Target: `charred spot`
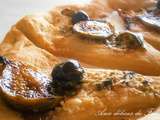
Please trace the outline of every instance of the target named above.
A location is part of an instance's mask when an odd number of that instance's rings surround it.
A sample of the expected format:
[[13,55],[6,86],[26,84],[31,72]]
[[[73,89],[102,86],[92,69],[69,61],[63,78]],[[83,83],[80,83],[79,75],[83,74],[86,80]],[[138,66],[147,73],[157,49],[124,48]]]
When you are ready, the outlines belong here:
[[133,72],[128,72],[124,73],[123,79],[131,79],[135,77],[133,76],[137,73]]
[[147,81],[146,79],[142,81],[142,84],[145,86],[149,86],[150,83],[148,79]]
[[113,81],[114,80],[110,79],[107,78],[106,80],[102,81],[101,82],[96,84],[96,89],[99,91],[105,89],[111,89],[113,85]]

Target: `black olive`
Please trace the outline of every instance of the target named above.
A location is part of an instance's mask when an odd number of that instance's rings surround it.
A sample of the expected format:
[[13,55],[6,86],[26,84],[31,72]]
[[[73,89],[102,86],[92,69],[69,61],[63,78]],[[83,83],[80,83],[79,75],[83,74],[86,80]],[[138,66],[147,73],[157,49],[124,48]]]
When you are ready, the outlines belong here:
[[160,9],[160,0],[158,0],[156,5],[157,9]]
[[90,19],[86,12],[82,11],[80,11],[76,12],[76,13],[72,15],[72,23],[75,24],[81,21],[86,21]]
[[66,79],[64,77],[64,73],[62,67],[63,67],[63,63],[56,65],[53,70],[52,73],[53,80],[54,79]]
[[9,59],[8,61],[5,57],[1,56],[0,57],[0,62],[1,64],[5,64],[9,63]]
[[2,56],[0,56],[0,63],[4,63],[4,57]]
[[78,81],[82,79],[82,76],[83,70],[78,62],[79,61],[72,60],[68,60],[68,61],[64,63],[63,68],[63,70],[66,75],[66,79],[69,80],[73,79]]
[[53,82],[55,88],[55,92],[59,95],[63,95],[69,92],[72,92],[77,86],[78,85],[80,84],[82,79],[83,79],[83,75],[84,71],[82,67],[81,66],[78,61],[74,60],[68,60],[63,63],[59,64],[54,68],[52,72]]

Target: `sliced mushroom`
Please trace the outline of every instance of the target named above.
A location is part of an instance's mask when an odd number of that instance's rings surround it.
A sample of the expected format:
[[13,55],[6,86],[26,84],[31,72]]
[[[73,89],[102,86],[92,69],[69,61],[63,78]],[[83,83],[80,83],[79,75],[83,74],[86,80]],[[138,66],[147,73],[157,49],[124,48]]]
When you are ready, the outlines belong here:
[[146,11],[142,14],[138,15],[138,19],[145,25],[153,28],[156,29],[160,30],[160,1],[158,0],[156,4],[156,5],[149,9],[148,8],[146,13]]
[[8,60],[2,57],[0,57],[0,65],[2,72],[1,71],[0,84],[0,91],[2,96],[5,100],[8,103],[15,108],[22,110],[29,111],[35,111],[33,112],[43,111],[54,108],[55,106],[59,104],[60,100],[62,100],[62,97],[54,95],[54,91],[51,85],[51,79],[50,79],[46,76],[35,69],[29,66],[27,66],[21,63],[16,63]]
[[83,36],[96,39],[105,39],[109,37],[113,34],[111,26],[109,23],[107,23],[91,20],[87,20],[89,21],[83,21],[79,22],[73,26],[73,30]]
[[138,17],[142,22],[144,24],[150,27],[152,27],[156,29],[160,30],[160,16],[155,14],[151,12],[152,13],[146,13],[138,16]]
[[143,48],[143,36],[140,34],[133,33],[128,31],[124,32],[119,34],[120,35],[114,36],[116,37],[110,40],[109,41],[108,39],[106,44],[110,47],[112,48],[125,49],[132,49]]

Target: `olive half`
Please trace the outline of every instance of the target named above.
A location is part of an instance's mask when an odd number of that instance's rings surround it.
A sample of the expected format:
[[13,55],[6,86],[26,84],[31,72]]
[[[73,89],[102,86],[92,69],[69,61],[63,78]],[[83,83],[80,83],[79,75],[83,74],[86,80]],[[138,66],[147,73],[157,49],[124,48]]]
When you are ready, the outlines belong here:
[[156,6],[157,9],[160,9],[160,0],[158,0]]
[[114,39],[108,40],[107,41],[107,45],[110,47],[122,49],[132,49],[143,48],[143,36],[141,34],[129,32],[130,31],[125,31],[125,32],[118,34]]
[[140,15],[138,16],[139,20],[141,20],[143,24],[147,25],[147,26],[155,28],[159,30],[160,30],[160,16],[156,15],[155,14],[151,12],[152,13],[146,13],[142,15]]
[[35,112],[42,111],[54,108],[57,104],[58,105],[62,97],[58,96],[55,96],[51,84],[51,82],[53,81],[43,74],[37,71],[36,69],[29,66],[27,66],[21,63],[15,62],[10,61],[3,57],[0,57],[0,67],[2,71],[1,70],[0,83],[0,91],[3,98],[12,106],[17,109],[28,111],[33,111]]
[[55,66],[52,72],[52,75],[54,86],[58,86],[56,87],[55,88],[55,93],[59,95],[72,95],[76,92],[76,88],[81,82],[83,78],[84,71],[83,69],[77,60],[73,60],[72,59],[68,60]]
[[86,12],[81,10],[82,11],[79,11],[73,14],[72,17],[72,23],[75,24],[81,21],[86,21],[90,19],[87,13]]
[[73,30],[83,36],[91,38],[100,39],[104,39],[110,37],[113,33],[111,27],[112,26],[108,23],[101,22],[94,20],[90,20],[86,21],[82,21],[77,23],[73,26]]

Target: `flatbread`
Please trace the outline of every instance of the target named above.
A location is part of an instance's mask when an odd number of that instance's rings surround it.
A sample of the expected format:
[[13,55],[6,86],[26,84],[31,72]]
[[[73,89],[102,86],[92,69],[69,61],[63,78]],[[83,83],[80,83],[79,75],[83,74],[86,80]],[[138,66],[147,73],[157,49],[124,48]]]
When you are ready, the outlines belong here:
[[[54,9],[47,13],[43,13],[31,15],[24,17],[16,24],[15,24],[7,34],[0,46],[0,55],[17,62],[21,62],[28,65],[36,67],[38,70],[51,77],[51,72],[55,65],[63,61],[62,57],[66,59],[73,58],[90,65],[93,68],[88,68],[84,64],[85,73],[84,82],[76,95],[72,97],[67,97],[61,103],[61,107],[58,107],[46,113],[38,115],[29,114],[25,115],[10,108],[0,99],[0,119],[3,120],[24,120],[22,119],[31,120],[41,119],[48,120],[121,120],[119,119],[127,120],[134,120],[143,117],[147,114],[156,110],[160,105],[160,84],[159,80],[160,68],[160,53],[154,45],[152,46],[144,40],[145,47],[145,51],[137,50],[126,52],[115,51],[106,47],[105,45],[96,43],[83,38],[83,40],[74,33],[70,31],[71,23],[71,18],[62,14],[63,9],[69,9],[77,11],[82,10],[86,11],[92,19],[106,18],[109,14],[109,13],[120,7],[113,6],[105,0],[94,1],[86,5],[68,5],[61,7],[54,8]],[[143,0],[142,3],[134,10],[138,10],[142,7],[148,7],[153,1],[149,1]],[[104,81],[111,78],[113,82],[113,86],[104,86]],[[123,10],[128,10],[129,8],[123,5],[119,4]],[[134,8],[135,4],[130,1],[131,8]],[[106,70],[108,69],[119,69],[117,70]],[[150,75],[159,75],[157,76],[148,76]],[[117,0],[114,2],[121,2]],[[100,69],[102,68],[108,68],[106,69]],[[146,81],[148,81],[146,85]],[[128,71],[121,71],[126,70]]]
[[[35,44],[41,48],[46,50],[52,54],[58,56],[69,58],[73,58],[85,63],[98,67],[112,69],[129,70],[137,72],[142,74],[149,75],[160,75],[160,55],[159,51],[149,44],[144,41],[145,50],[140,50],[138,49],[130,51],[118,51],[111,49],[107,47],[103,44],[98,44],[94,42],[91,38],[87,39],[79,37],[76,33],[72,31],[71,17],[66,16],[62,14],[62,10],[69,9],[73,11],[83,10],[93,19],[102,19],[108,20],[107,13],[109,14],[111,12],[110,8],[109,10],[104,7],[99,7],[99,3],[95,4],[91,3],[93,4],[78,6],[78,5],[58,7],[47,13],[38,14],[27,16],[21,19],[15,26],[16,28],[20,30]],[[123,31],[126,29],[124,27]],[[92,9],[96,8],[96,10]],[[123,22],[119,24],[123,24]]]

